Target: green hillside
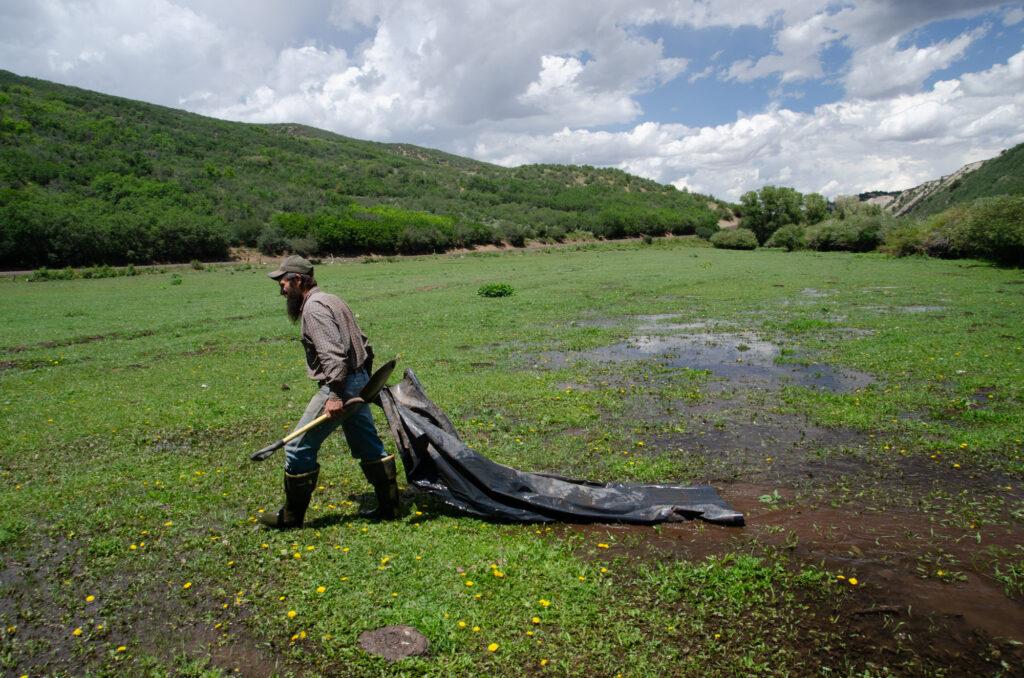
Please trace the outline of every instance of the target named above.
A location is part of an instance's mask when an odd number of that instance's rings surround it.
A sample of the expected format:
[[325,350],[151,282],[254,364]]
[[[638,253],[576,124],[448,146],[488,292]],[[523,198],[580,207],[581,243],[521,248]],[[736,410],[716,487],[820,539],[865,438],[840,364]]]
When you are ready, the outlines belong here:
[[160,106],[105,95],[0,71],[0,267],[56,266],[223,258],[230,245],[262,245],[336,253],[429,251],[501,240],[518,242],[527,237],[558,239],[578,228],[606,238],[664,232],[709,234],[718,220],[709,199],[614,170],[575,166],[534,165],[508,169],[413,145],[366,142],[296,124],[260,125],[226,122]]
[[959,204],[972,202],[979,198],[1001,195],[1024,195],[1024,143],[1003,151],[1000,155],[989,160],[976,170],[953,182],[947,187],[939,190],[924,199],[905,215],[914,218],[934,214]]

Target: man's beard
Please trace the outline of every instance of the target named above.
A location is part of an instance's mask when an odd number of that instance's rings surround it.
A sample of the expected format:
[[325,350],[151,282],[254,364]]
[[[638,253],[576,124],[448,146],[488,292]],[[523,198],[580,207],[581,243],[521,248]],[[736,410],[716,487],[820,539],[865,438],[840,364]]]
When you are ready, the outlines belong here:
[[289,318],[293,323],[297,322],[301,315],[301,309],[304,298],[304,292],[294,287],[289,287],[286,297],[286,311]]

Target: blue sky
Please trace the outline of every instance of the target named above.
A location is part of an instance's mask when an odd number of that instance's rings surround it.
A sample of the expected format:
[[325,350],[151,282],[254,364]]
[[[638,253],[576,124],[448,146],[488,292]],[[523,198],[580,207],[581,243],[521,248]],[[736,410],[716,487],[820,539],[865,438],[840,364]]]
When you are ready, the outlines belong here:
[[315,0],[299,3],[280,0],[6,0],[0,7],[0,69],[233,120],[252,122],[300,122],[358,138],[425,145],[503,165],[544,162],[613,166],[669,184],[730,199],[769,183],[835,196],[867,190],[907,188],[1024,141],[1024,3],[983,0],[681,0],[584,2],[580,0]]

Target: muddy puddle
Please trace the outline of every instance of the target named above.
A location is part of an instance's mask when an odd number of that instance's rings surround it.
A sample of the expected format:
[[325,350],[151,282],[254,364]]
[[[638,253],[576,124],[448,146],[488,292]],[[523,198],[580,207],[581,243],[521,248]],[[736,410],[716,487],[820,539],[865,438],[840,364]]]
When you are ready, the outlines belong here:
[[734,383],[765,388],[779,388],[792,385],[843,393],[866,387],[875,381],[870,375],[821,363],[804,364],[778,362],[784,356],[781,347],[750,332],[731,332],[711,331],[706,323],[674,324],[652,320],[641,323],[640,330],[656,330],[673,334],[641,334],[619,343],[586,351],[564,352],[551,351],[540,354],[535,364],[559,370],[580,361],[600,363],[620,363],[655,359],[667,367],[705,371]]
[[[1018,526],[995,526],[967,531],[935,524],[926,514],[904,510],[875,510],[863,505],[792,505],[790,492],[783,490],[779,502],[764,502],[776,488],[770,485],[744,483],[718,486],[722,496],[747,517],[746,528],[728,528],[700,522],[666,524],[659,527],[612,525],[564,526],[565,533],[583,533],[586,541],[613,541],[612,555],[645,562],[672,560],[700,561],[709,556],[740,551],[757,552],[765,548],[780,549],[807,565],[821,566],[846,579],[837,579],[836,585],[847,587],[849,594],[839,610],[827,611],[830,617],[860,634],[872,650],[894,651],[893,627],[906,630],[902,649],[925,657],[938,646],[944,654],[932,658],[950,667],[960,664],[961,655],[986,653],[993,644],[1002,647],[1007,659],[1024,661],[1024,602],[1008,597],[992,572],[991,548],[1012,547],[1024,540],[1024,530]],[[855,587],[849,584],[850,576],[858,579]]]

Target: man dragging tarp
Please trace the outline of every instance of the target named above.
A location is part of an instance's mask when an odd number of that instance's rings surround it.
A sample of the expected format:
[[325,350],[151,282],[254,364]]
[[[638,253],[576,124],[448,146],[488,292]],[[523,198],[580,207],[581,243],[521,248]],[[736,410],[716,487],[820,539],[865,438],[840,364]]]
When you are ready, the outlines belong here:
[[312,263],[296,254],[284,259],[279,267],[267,275],[278,282],[281,294],[286,297],[286,311],[292,322],[301,321],[301,339],[305,350],[308,376],[319,384],[319,388],[310,401],[297,427],[307,424],[323,413],[330,415],[330,419],[288,442],[285,448],[285,505],[275,514],[263,514],[259,520],[267,526],[280,529],[301,527],[319,476],[318,451],[329,434],[341,425],[353,457],[359,459],[363,473],[374,489],[378,507],[361,515],[370,519],[391,520],[399,516],[399,498],[395,457],[386,454],[367,404],[349,405],[358,409],[354,412],[345,411],[344,402],[359,395],[369,378],[373,356],[372,349],[349,308],[341,299],[318,289]]

